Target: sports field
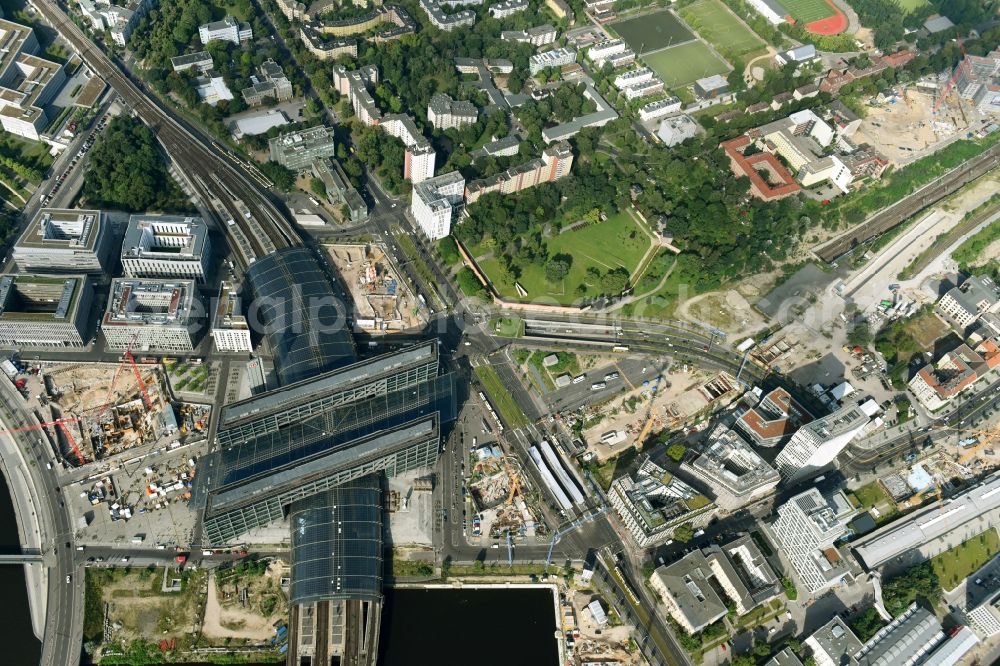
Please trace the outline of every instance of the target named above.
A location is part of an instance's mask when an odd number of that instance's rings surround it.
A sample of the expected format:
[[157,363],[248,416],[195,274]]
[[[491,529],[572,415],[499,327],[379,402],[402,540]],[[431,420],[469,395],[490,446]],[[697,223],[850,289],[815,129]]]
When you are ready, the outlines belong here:
[[831,6],[824,0],[780,0],[781,5],[785,7],[797,23],[806,24],[829,17],[834,16],[835,12]]
[[729,58],[740,57],[756,52],[765,53],[766,43],[742,23],[718,0],[698,0],[680,10],[682,17],[698,34],[713,45],[715,49]]
[[706,45],[699,41],[695,41],[666,49],[643,57],[645,63],[658,74],[670,89],[689,85],[698,79],[717,74],[727,74],[729,69],[725,62],[716,56]]
[[667,10],[662,10],[608,25],[614,31],[638,54],[656,50],[689,41],[695,38],[692,32],[675,16]]

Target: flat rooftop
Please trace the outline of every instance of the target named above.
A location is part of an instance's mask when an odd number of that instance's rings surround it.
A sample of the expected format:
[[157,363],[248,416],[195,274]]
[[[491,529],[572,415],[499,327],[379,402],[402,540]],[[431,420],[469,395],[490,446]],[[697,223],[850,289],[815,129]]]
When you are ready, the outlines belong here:
[[196,288],[194,280],[125,278],[117,278],[112,280],[109,299],[102,326],[149,326],[182,327],[187,325]]
[[25,44],[32,32],[33,28],[4,19],[0,19],[0,77],[11,66],[16,58],[24,48]]
[[70,322],[75,320],[80,300],[80,294],[86,283],[86,279],[83,275],[77,276],[56,277],[30,274],[0,276],[0,321],[7,322],[23,321],[40,322],[47,321]]
[[241,299],[238,293],[238,287],[224,280],[221,285],[213,322],[213,329],[231,329],[248,330],[247,318],[242,314],[241,305]]
[[36,213],[15,245],[15,253],[17,248],[36,249],[95,250],[100,233],[105,220],[100,210],[89,210],[42,208]]
[[123,259],[128,258],[150,257],[159,260],[188,260],[200,258],[204,255],[208,241],[208,227],[201,217],[165,215],[143,215],[137,214],[130,217],[123,242],[121,255]]

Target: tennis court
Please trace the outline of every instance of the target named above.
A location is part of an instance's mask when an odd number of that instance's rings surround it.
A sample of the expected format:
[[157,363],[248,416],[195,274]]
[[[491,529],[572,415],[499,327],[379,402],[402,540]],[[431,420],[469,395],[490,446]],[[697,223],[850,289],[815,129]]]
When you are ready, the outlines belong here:
[[797,23],[806,24],[816,21],[834,16],[836,12],[826,0],[781,0],[781,4],[785,7]]
[[670,11],[664,10],[624,20],[620,22],[609,24],[610,28],[626,41],[631,49],[640,54],[683,43],[695,39],[694,34]]
[[683,20],[727,58],[743,56],[755,52],[764,52],[765,42],[742,23],[718,0],[698,0],[680,10]]
[[662,78],[668,88],[675,88],[689,85],[698,79],[717,74],[726,74],[730,71],[726,63],[719,58],[701,41],[693,41],[643,56],[643,60]]

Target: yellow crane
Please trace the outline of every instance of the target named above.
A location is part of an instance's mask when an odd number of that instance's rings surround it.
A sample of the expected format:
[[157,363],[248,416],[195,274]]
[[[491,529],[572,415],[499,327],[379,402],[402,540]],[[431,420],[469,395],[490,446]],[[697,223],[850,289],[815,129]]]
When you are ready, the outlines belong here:
[[1000,438],[1000,424],[989,428],[946,428],[961,433],[965,433],[967,438],[974,438],[978,441],[967,447],[963,447],[964,450],[960,453],[958,461],[961,465],[972,458],[982,449],[988,447]]

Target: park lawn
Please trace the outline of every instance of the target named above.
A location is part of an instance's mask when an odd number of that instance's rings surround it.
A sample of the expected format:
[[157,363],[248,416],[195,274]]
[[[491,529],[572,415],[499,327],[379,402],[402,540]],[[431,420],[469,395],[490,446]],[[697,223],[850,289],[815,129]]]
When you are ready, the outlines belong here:
[[995,528],[990,529],[931,559],[931,566],[944,590],[953,589],[962,581],[985,564],[1000,551],[1000,539]]
[[897,0],[897,2],[905,12],[910,13],[928,4],[928,0]]
[[766,46],[765,42],[745,25],[718,0],[697,0],[680,11],[682,17],[699,35],[709,42],[721,53],[727,56],[745,56],[752,53],[765,52]]
[[513,316],[493,319],[490,323],[491,327],[498,336],[514,338],[524,336],[524,321],[519,317]]
[[693,33],[673,14],[667,10],[646,14],[611,24],[608,27],[618,34],[636,53],[640,54],[689,41],[695,38]]
[[[552,284],[546,278],[543,264],[521,265],[522,272],[517,281],[527,292],[527,298],[521,300],[513,284],[500,280],[500,264],[496,258],[480,259],[479,264],[503,298],[511,300],[548,301],[568,306],[583,297],[595,297],[601,294],[599,281],[586,274],[589,267],[597,267],[602,273],[622,266],[632,274],[651,245],[651,240],[626,210],[601,221],[545,239],[549,257],[565,253],[573,258],[568,274],[560,283]],[[583,284],[585,289],[581,294],[576,288]]]
[[796,21],[804,25],[815,21],[833,16],[835,13],[832,7],[824,0],[781,0],[781,3]]
[[704,44],[698,41],[693,41],[681,45],[661,50],[653,54],[643,56],[643,60],[660,76],[668,88],[677,88],[689,85],[698,79],[718,74],[726,75],[730,68]]
[[474,367],[477,376],[484,386],[488,395],[490,402],[510,427],[515,428],[526,426],[529,422],[526,416],[514,400],[509,391],[503,384],[495,369],[487,365]]

